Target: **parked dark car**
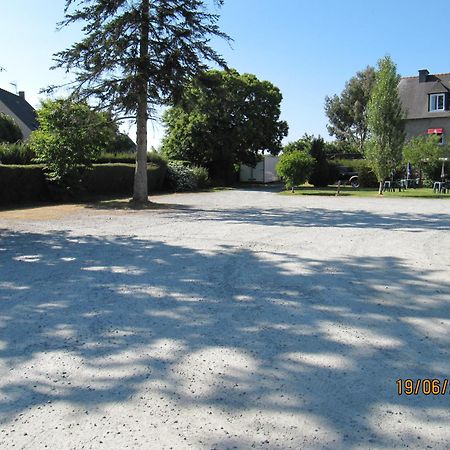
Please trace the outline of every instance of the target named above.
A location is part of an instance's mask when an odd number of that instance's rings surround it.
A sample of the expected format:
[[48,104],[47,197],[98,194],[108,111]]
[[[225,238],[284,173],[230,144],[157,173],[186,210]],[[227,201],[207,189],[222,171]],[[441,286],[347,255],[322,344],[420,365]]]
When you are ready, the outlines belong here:
[[343,166],[338,166],[338,180],[336,180],[342,182],[340,183],[350,184],[353,188],[358,188],[360,184],[359,183],[358,172],[353,171],[348,168],[349,167]]

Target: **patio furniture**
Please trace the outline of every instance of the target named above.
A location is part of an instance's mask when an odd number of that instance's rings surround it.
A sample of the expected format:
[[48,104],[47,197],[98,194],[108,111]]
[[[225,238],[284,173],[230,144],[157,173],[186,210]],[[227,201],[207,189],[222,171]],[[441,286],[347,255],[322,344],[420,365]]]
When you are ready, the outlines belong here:
[[435,181],[433,185],[433,192],[436,193],[446,193],[448,188],[447,185],[447,183],[442,181]]
[[409,179],[402,179],[401,178],[400,183],[404,189],[412,188],[416,188],[419,187],[420,179],[418,178],[411,179],[407,178]]

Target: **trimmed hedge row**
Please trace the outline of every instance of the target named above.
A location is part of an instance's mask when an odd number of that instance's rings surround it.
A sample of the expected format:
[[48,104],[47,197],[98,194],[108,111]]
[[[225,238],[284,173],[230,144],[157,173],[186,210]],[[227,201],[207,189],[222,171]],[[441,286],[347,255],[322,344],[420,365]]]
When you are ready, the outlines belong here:
[[[35,201],[50,201],[54,200],[52,192],[46,179],[41,165],[0,165],[0,204],[19,203]],[[83,188],[84,193],[96,195],[106,195],[113,194],[132,195],[135,168],[133,164],[99,164],[93,166],[92,170],[87,173]],[[148,186],[149,192],[157,192],[162,190],[167,167],[148,164]]]
[[46,180],[41,166],[37,165],[29,165],[25,166],[19,165],[0,165],[0,204],[17,203],[32,201],[45,201],[50,199],[50,194]]
[[[88,193],[98,195],[117,194],[132,195],[134,178],[135,164],[112,163],[114,164],[95,164],[92,171],[89,171],[84,182],[84,187]],[[148,192],[156,192],[162,189],[167,168],[164,166],[159,166],[155,164],[149,164],[147,169],[148,177]]]

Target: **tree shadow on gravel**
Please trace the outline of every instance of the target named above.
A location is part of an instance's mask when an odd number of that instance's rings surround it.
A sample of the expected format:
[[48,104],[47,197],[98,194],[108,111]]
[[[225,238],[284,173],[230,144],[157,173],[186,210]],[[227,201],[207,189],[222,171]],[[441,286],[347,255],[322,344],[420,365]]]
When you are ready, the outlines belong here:
[[435,230],[450,231],[450,214],[444,213],[439,214],[407,213],[379,213],[367,210],[336,210],[325,208],[301,207],[294,209],[270,208],[266,209],[259,207],[252,208],[200,209],[194,207],[186,210],[180,209],[180,213],[188,213],[195,216],[197,220],[210,221],[216,221],[257,225],[270,226],[308,227],[325,228],[329,227],[348,228],[398,230],[414,232]]
[[[208,428],[207,417],[203,431],[193,430],[185,442],[197,445],[199,432],[206,444],[222,448],[260,446],[266,439],[258,430],[258,423],[269,422],[278,441],[266,445],[299,448],[305,436],[304,424],[328,429],[329,440],[321,443],[330,447],[391,447],[397,439],[389,425],[398,418],[398,410],[406,406],[421,415],[425,408],[448,408],[448,397],[398,397],[395,382],[398,378],[450,378],[450,313],[449,284],[433,283],[433,270],[417,273],[397,258],[344,258],[325,262],[286,254],[257,253],[225,246],[212,253],[150,240],[115,237],[73,236],[60,231],[50,234],[12,232],[4,230],[0,232],[0,346],[1,372],[0,423],[7,424],[29,408],[65,402],[78,409],[127,402],[139,393],[142,400],[149,392],[168,399],[182,411],[185,406],[202,411],[209,407],[222,412],[235,425],[247,417],[245,433],[226,436]],[[418,429],[402,437],[404,444],[417,445]],[[281,424],[291,417],[291,426]],[[423,424],[431,419],[423,416]],[[295,439],[284,444],[283,439]]]

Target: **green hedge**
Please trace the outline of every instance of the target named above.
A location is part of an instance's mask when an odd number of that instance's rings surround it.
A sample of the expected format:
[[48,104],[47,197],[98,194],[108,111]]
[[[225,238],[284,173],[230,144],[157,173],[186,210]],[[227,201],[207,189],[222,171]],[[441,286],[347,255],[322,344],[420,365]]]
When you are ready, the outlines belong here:
[[33,160],[36,156],[34,152],[27,143],[23,142],[18,142],[16,143],[0,143],[0,164],[9,165],[28,165],[33,164]]
[[[123,164],[134,164],[137,156],[133,153],[106,153],[108,152],[102,154],[94,161],[98,164],[125,163]],[[155,164],[161,166],[167,165],[167,162],[164,156],[159,153],[153,151],[147,153],[147,162]]]
[[0,204],[19,203],[30,201],[42,201],[49,200],[50,195],[45,177],[41,166],[35,165],[0,165]]
[[[92,170],[87,173],[84,185],[88,193],[97,195],[117,194],[132,195],[133,189],[134,176],[135,168],[134,164],[113,163],[115,164],[95,164]],[[148,188],[149,192],[154,192],[161,191],[162,189],[167,168],[164,166],[160,166],[153,164],[148,164]]]
[[[0,165],[0,204],[6,204],[36,201],[51,201],[55,199],[46,179],[41,165]],[[107,195],[111,194],[132,195],[133,190],[134,170],[134,164],[97,164],[87,173],[83,188],[84,193],[95,195]],[[167,167],[148,164],[148,188],[150,193],[162,190]]]

